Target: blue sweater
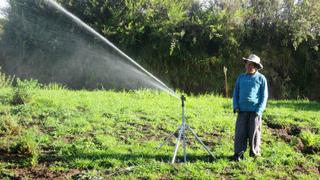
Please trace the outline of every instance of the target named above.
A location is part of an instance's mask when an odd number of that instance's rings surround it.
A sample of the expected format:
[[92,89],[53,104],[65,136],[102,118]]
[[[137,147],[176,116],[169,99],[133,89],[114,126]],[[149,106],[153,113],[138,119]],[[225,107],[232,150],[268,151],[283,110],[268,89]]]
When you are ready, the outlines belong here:
[[255,112],[261,116],[266,106],[268,95],[268,91],[266,78],[261,73],[257,72],[254,74],[250,74],[244,73],[239,76],[236,82],[236,83],[233,94],[233,108],[234,110],[239,109],[240,111],[244,111]]

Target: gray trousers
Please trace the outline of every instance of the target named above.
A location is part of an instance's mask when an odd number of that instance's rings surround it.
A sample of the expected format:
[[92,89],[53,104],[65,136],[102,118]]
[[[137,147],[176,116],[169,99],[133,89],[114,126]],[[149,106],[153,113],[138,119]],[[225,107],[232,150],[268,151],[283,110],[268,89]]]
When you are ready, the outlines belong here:
[[243,154],[245,151],[247,147],[248,140],[249,140],[250,152],[250,156],[258,155],[260,154],[261,134],[261,117],[254,112],[239,112],[238,115],[236,123],[235,135],[234,146],[234,153],[237,154]]

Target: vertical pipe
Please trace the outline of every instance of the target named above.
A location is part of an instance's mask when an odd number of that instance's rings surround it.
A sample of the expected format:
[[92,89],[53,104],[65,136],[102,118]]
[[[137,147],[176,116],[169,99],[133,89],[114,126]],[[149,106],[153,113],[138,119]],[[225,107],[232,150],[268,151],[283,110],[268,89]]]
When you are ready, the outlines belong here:
[[183,141],[184,157],[184,162],[186,162],[186,138],[185,133],[186,123],[184,113],[184,101],[186,100],[184,96],[182,94],[181,98],[182,104],[182,121],[183,133],[182,131],[183,135],[182,133],[183,137]]
[[227,69],[224,65],[223,72],[224,70],[225,82],[225,95],[228,99],[229,95],[228,83],[227,76]]

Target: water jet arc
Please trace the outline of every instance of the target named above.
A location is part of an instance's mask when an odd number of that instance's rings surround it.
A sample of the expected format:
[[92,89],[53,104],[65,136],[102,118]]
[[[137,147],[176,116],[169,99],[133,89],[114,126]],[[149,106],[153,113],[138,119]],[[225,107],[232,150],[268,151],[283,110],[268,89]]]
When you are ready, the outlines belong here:
[[44,0],[45,3],[52,6],[56,9],[60,11],[66,15],[79,25],[81,25],[87,30],[96,36],[101,40],[107,44],[111,47],[117,52],[119,53],[128,60],[145,73],[152,78],[164,88],[161,88],[161,89],[173,96],[179,99],[179,98],[176,93],[157,78],[145,69],[131,58],[123,52],[112,43],[96,31],[91,27],[85,23],[80,19],[70,12],[68,11],[56,2],[53,0]]

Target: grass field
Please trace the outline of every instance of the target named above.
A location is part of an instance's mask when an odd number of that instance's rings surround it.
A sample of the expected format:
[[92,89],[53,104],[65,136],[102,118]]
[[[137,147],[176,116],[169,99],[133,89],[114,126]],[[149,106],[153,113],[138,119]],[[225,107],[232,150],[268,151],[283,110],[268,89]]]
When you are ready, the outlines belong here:
[[318,179],[320,174],[320,103],[305,100],[293,101],[269,101],[263,117],[262,138],[262,157],[254,159],[245,154],[245,160],[238,162],[234,162],[229,159],[233,154],[233,141],[236,116],[232,113],[231,100],[213,95],[191,96],[187,97],[185,112],[187,122],[210,149],[216,158],[210,157],[207,153],[195,140],[191,133],[187,131],[187,157],[188,163],[183,163],[183,150],[179,148],[178,163],[170,164],[176,141],[174,137],[159,150],[156,149],[168,135],[174,132],[181,123],[181,104],[180,100],[164,93],[154,92],[145,90],[128,92],[96,91],[74,91],[56,88],[42,89],[37,88],[20,91],[9,88],[1,88],[0,93],[0,179],[34,179],[38,178],[55,179],[106,179],[110,178],[127,179],[208,179],[217,178],[228,179],[233,178],[280,179]]

